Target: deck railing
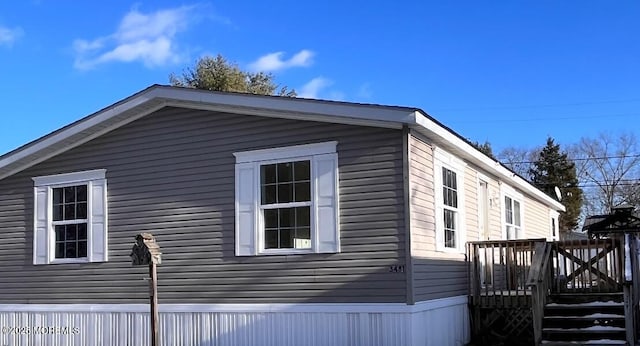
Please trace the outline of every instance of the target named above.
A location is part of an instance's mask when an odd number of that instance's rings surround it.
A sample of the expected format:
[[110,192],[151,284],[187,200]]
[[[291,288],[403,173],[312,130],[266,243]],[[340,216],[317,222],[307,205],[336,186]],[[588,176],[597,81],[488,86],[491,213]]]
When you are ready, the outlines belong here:
[[625,256],[624,263],[624,277],[625,315],[626,319],[625,324],[627,335],[627,340],[629,343],[638,339],[638,329],[640,326],[640,312],[638,308],[640,304],[640,250],[638,247],[640,244],[640,236],[636,233],[629,233],[625,235],[625,241],[624,252]]
[[467,252],[471,262],[469,273],[469,290],[472,305],[482,307],[514,307],[521,306],[525,307],[530,305],[530,291],[526,286],[527,277],[531,266],[536,243],[544,243],[545,239],[529,239],[523,240],[480,241],[467,243]]
[[544,307],[547,303],[547,299],[553,286],[553,267],[551,264],[551,256],[553,247],[551,243],[542,243],[536,243],[535,252],[528,278],[526,286],[531,289],[532,313],[532,317],[534,344],[537,345],[542,341],[542,323],[544,316]]
[[554,242],[552,254],[553,268],[554,293],[600,293],[621,292],[623,280],[623,256],[621,244],[621,240],[613,238],[601,239],[569,240]]
[[601,239],[588,239],[548,242],[544,239],[480,241],[467,243],[467,251],[469,262],[469,283],[470,303],[475,309],[492,308],[496,309],[509,308],[531,308],[535,343],[540,343],[545,306],[551,294],[582,293],[606,294],[624,292],[628,340],[634,340],[637,335],[635,327],[640,326],[640,313],[638,309],[640,301],[640,238],[636,233]]

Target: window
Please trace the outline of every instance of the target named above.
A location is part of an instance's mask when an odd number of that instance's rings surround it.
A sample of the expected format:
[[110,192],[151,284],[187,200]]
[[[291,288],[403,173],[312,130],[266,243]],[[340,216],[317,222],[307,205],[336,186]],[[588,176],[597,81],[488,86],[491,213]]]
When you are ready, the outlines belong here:
[[249,256],[263,254],[325,253],[339,252],[338,208],[338,171],[336,147],[337,141],[234,153],[236,160],[236,256]]
[[54,258],[58,259],[63,258],[87,258],[87,185],[80,185],[52,188],[53,198],[53,202],[52,206],[53,212],[52,222],[55,235],[55,245]]
[[522,231],[521,212],[521,204],[519,201],[512,198],[508,196],[505,196],[505,227],[506,235],[507,239],[518,239],[523,237]]
[[457,229],[458,209],[457,177],[456,173],[449,169],[442,167],[443,191],[443,200],[444,234],[444,246],[448,248],[456,248],[456,238],[455,234]]
[[37,177],[33,178],[34,182],[34,264],[96,262],[107,261],[107,227],[105,170],[95,170]]
[[550,210],[549,214],[550,216],[551,223],[550,228],[550,239],[556,241],[554,240],[559,240],[560,237],[559,232],[559,224],[558,222],[559,214],[558,212],[554,210]]
[[260,209],[264,219],[265,235],[265,249],[311,249],[310,222],[311,192],[310,183],[310,160],[260,165],[261,195],[261,202]]
[[434,181],[436,194],[436,237],[437,250],[445,251],[452,251],[459,252],[464,251],[464,219],[463,214],[464,208],[463,203],[464,199],[462,186],[462,182],[464,171],[464,163],[458,159],[438,148],[435,152],[435,160],[436,164]]

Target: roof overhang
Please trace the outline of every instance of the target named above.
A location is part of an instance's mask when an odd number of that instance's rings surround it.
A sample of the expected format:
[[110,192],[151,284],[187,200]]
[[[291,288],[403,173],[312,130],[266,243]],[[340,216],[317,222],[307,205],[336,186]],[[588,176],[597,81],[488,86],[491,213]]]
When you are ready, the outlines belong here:
[[335,123],[398,129],[407,126],[425,135],[438,145],[483,169],[525,192],[554,209],[564,211],[565,207],[499,163],[477,150],[467,141],[422,111],[415,108],[388,106],[295,98],[255,95],[236,93],[223,93],[187,88],[154,85],[123,100],[10,152],[0,157],[0,180],[85,143],[102,135],[154,112],[166,107],[178,107],[205,110],[216,112]]
[[232,93],[213,92],[195,89],[154,85],[115,104],[99,111],[0,157],[0,180],[80,145],[165,107],[179,107],[229,113],[315,121],[401,129],[404,123],[409,122],[414,109],[402,107],[392,107],[317,100]]
[[491,158],[478,150],[466,140],[459,136],[453,131],[422,112],[416,110],[415,119],[415,123],[412,127],[417,131],[425,135],[436,144],[480,168],[497,177],[509,185],[518,189],[531,196],[535,199],[544,203],[549,207],[559,211],[566,211],[565,206],[534,186],[523,178],[506,167],[498,161]]

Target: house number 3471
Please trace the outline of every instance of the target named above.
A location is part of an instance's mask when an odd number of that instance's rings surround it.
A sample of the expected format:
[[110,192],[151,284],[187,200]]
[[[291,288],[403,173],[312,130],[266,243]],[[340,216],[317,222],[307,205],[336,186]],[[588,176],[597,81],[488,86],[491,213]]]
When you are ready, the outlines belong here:
[[405,272],[405,266],[403,265],[390,265],[389,268],[388,272],[397,273],[401,273]]

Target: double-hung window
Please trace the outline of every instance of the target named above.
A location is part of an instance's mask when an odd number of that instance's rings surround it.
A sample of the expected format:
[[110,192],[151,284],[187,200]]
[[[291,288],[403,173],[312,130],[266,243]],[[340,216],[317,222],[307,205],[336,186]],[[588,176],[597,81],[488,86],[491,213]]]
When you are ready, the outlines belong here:
[[107,261],[108,256],[107,247],[107,226],[106,185],[105,170],[93,170],[37,177],[33,178],[34,182],[34,237],[33,264],[98,262]]
[[87,226],[88,218],[87,209],[88,189],[86,184],[81,184],[62,187],[52,187],[53,198],[52,205],[52,223],[55,241],[54,258],[58,259],[69,258],[87,258]]
[[336,149],[337,141],[257,150],[234,153],[236,160],[235,186],[236,190],[235,226],[236,230],[236,256],[244,256],[275,254],[322,253],[332,253],[339,252],[338,201],[338,161]]
[[505,209],[504,207],[505,215],[505,230],[507,239],[519,239],[523,237],[522,226],[522,213],[521,202],[518,200],[509,196],[505,196],[504,201]]
[[311,160],[303,160],[264,164],[260,166],[260,213],[263,219],[264,229],[264,249],[311,249],[311,234],[310,230],[311,220],[311,164]]
[[464,211],[464,196],[463,183],[465,166],[464,162],[452,155],[438,148],[434,152],[435,163],[434,178],[434,186],[436,205],[436,248],[441,251],[449,251],[460,252],[464,251],[465,232]]
[[444,230],[444,246],[447,248],[457,248],[456,233],[459,227],[458,224],[459,215],[458,204],[458,194],[457,173],[445,167],[442,167],[442,177],[443,185],[442,189],[443,193],[443,208]]

